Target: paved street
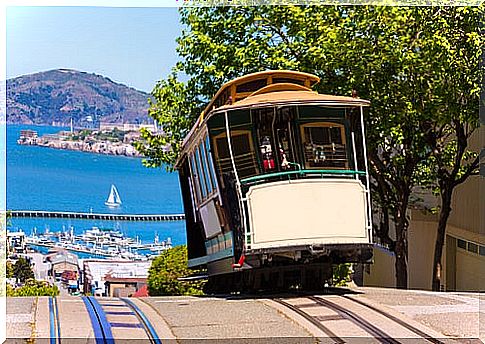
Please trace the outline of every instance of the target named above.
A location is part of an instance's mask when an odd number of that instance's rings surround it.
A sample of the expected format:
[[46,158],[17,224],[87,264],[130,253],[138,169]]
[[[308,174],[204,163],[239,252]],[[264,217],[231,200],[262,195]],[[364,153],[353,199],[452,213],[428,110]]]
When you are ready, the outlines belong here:
[[[7,332],[10,341],[34,338],[38,341],[47,340],[59,327],[62,339],[78,340],[91,343],[97,335],[97,323],[104,319],[104,330],[118,341],[135,340],[146,342],[153,333],[165,343],[192,343],[202,339],[206,342],[215,343],[227,341],[234,343],[289,343],[348,342],[378,342],[380,337],[395,338],[399,343],[411,340],[423,341],[423,336],[436,339],[435,343],[462,342],[479,343],[485,332],[479,318],[484,312],[484,300],[479,294],[463,293],[435,293],[423,291],[399,290],[376,288],[334,289],[319,295],[298,294],[237,296],[233,295],[222,295],[218,297],[157,297],[130,299],[132,304],[117,298],[93,298],[94,308],[90,310],[87,303],[88,298],[63,296],[50,301],[48,297],[32,298],[8,298]],[[50,304],[57,309],[58,318],[54,319],[49,311]],[[146,326],[147,320],[151,325],[151,330]]]

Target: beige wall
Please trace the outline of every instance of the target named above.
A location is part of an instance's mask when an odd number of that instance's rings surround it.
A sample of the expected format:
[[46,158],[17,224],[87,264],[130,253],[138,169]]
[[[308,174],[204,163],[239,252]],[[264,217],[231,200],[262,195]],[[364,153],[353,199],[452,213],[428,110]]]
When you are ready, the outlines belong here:
[[485,257],[474,254],[461,249],[458,249],[456,253],[456,290],[463,291],[468,291],[485,290]]
[[455,193],[452,204],[452,211],[447,224],[477,234],[481,233],[483,235],[484,230],[480,224],[481,220],[481,215],[484,209],[483,202],[480,202],[484,195],[479,193],[480,185],[480,176],[471,176],[464,184],[460,185],[455,189]]
[[433,261],[436,236],[436,228],[437,224],[435,222],[417,221],[411,221],[408,233],[408,287],[411,289],[431,289],[431,285]]
[[64,262],[63,262],[52,265],[52,269],[53,271],[58,273],[61,272],[61,273],[66,270],[77,272],[78,272],[78,268],[76,265]]
[[123,283],[111,283],[109,289],[109,295],[107,296],[114,297],[127,297],[131,295],[136,292],[136,288],[134,286]]
[[386,249],[376,246],[374,249],[374,253],[373,264],[365,266],[364,269],[363,280],[364,286],[389,287],[395,287],[395,263],[394,254]]

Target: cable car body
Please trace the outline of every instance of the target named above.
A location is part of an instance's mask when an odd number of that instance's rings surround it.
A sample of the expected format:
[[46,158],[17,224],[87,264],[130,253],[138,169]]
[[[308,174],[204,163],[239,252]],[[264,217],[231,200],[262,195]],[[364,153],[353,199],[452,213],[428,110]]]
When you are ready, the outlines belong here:
[[316,75],[292,71],[266,71],[243,76],[224,84],[208,105],[184,140],[180,156],[175,165],[179,175],[185,212],[189,267],[195,268],[206,267],[211,284],[233,284],[237,281],[257,288],[265,282],[281,285],[292,283],[294,276],[319,283],[331,273],[330,265],[347,262],[370,262],[372,255],[372,239],[369,182],[363,120],[363,109],[370,105],[369,101],[357,98],[318,94],[310,89],[320,80]]

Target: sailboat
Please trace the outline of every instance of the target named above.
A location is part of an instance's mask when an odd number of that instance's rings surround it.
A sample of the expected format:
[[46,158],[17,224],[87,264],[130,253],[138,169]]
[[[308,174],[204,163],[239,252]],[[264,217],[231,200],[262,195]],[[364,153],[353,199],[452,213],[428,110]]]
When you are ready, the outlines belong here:
[[121,199],[117,190],[115,186],[112,183],[109,196],[106,202],[104,203],[109,207],[118,207],[122,204]]

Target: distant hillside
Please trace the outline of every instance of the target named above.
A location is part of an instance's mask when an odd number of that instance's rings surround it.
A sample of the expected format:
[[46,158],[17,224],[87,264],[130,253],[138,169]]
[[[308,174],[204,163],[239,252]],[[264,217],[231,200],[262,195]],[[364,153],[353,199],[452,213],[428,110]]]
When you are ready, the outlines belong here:
[[87,126],[100,121],[107,122],[143,123],[150,122],[147,112],[148,106],[147,100],[149,95],[145,93],[115,82],[103,76],[73,70],[59,69],[22,76],[7,80],[7,122],[19,124],[34,124],[49,125],[55,122],[66,124],[70,123],[71,117],[76,126]]

